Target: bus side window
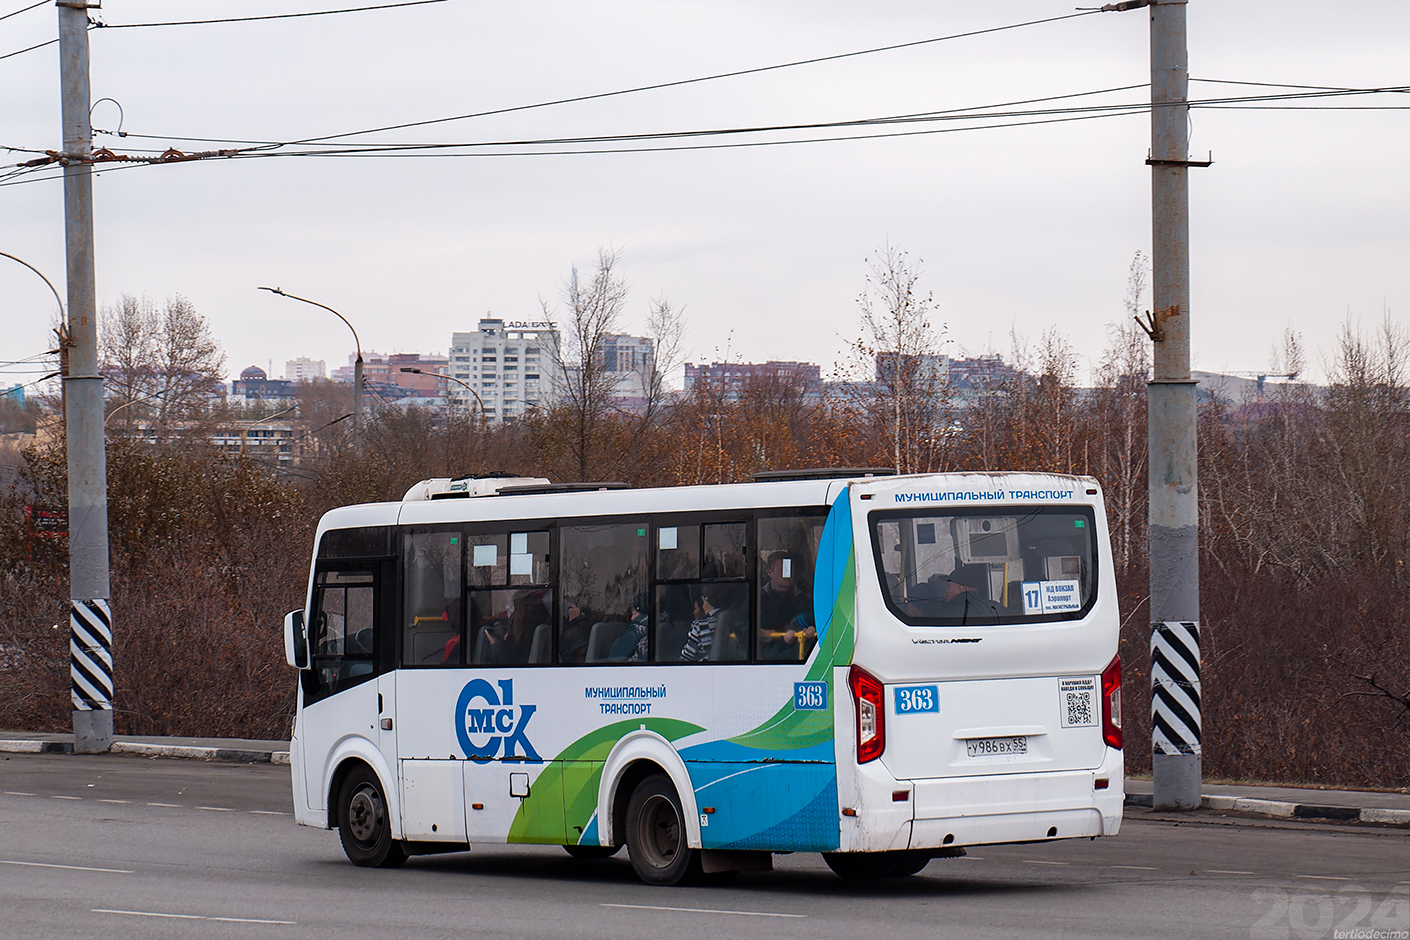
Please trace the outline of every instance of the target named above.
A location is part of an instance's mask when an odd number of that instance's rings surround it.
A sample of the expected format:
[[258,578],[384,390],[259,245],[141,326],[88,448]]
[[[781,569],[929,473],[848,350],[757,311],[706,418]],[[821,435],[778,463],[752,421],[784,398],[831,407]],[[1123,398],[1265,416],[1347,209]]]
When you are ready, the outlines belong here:
[[511,665],[548,664],[551,660],[553,588],[550,549],[552,538],[549,530],[472,532],[466,535],[466,624],[462,662],[483,665]]
[[312,652],[311,669],[306,672],[306,700],[313,701],[343,690],[369,678],[376,672],[374,659],[376,602],[375,576],[372,571],[325,571],[318,572],[314,596],[314,617],[310,632]]
[[412,666],[442,664],[455,665],[463,662],[461,611],[462,536],[459,530],[430,532],[414,532],[406,534],[403,541],[404,589],[402,657],[404,665]]
[[750,601],[746,578],[748,523],[735,521],[681,525],[661,524],[657,529],[656,592],[654,598],[652,660],[658,662],[746,661],[750,644]]
[[806,660],[816,643],[813,604],[813,580],[817,551],[826,517],[816,511],[795,515],[763,517],[758,520],[758,537],[756,545],[758,606],[757,657],[763,661],[796,662]]
[[652,606],[641,598],[646,595],[649,579],[649,525],[644,522],[635,522],[561,527],[561,588],[565,609],[558,622],[560,662],[614,662],[614,646],[618,651],[615,661],[634,661],[636,645],[625,638],[627,634],[649,629],[649,610],[634,620],[632,613],[637,603]]

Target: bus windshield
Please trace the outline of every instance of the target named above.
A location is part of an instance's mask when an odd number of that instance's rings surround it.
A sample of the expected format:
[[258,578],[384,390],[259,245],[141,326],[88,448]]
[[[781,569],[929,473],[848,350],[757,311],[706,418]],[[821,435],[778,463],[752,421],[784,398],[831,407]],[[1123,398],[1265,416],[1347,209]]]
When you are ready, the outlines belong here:
[[887,606],[900,620],[912,626],[943,626],[981,624],[1008,624],[1079,619],[1092,607],[1096,589],[1095,516],[1089,507],[1006,507],[938,512],[902,510],[873,513],[870,518],[875,556]]

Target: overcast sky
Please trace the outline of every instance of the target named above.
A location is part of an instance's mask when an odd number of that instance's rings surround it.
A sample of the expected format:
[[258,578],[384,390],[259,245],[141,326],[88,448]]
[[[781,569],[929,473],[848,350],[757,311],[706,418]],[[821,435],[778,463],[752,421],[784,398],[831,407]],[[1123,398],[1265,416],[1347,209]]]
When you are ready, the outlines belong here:
[[[189,297],[228,352],[228,374],[304,355],[345,363],[352,337],[330,314],[255,290],[267,284],[334,306],[358,327],[364,350],[445,352],[452,331],[473,330],[482,315],[539,320],[542,300],[556,306],[569,270],[590,268],[600,247],[617,248],[632,293],[624,328],[639,332],[653,296],[685,308],[693,360],[808,359],[830,369],[856,331],[867,254],[889,242],[921,260],[954,356],[1009,351],[1011,331],[1034,341],[1051,326],[1069,338],[1085,369],[1101,355],[1109,325],[1120,320],[1128,267],[1136,251],[1150,251],[1149,116],[1132,116],[871,140],[677,152],[396,159],[279,157],[117,169],[95,179],[97,283],[100,306],[125,293]],[[134,135],[288,141],[719,73],[1063,15],[1074,6],[1045,0],[1008,2],[523,2],[450,1],[417,7],[283,21],[91,31],[93,97],[120,101],[127,138],[99,135],[95,143],[117,150],[218,147]],[[1343,323],[1373,327],[1386,309],[1400,323],[1410,308],[1410,110],[1214,110],[1192,111],[1192,152],[1213,152],[1214,167],[1191,171],[1192,314],[1194,367],[1217,371],[1266,370],[1279,335],[1290,325],[1316,354],[1329,354]],[[468,142],[837,121],[976,106],[1146,83],[1148,74],[1148,13],[1104,14],[760,74],[352,139],[392,142]],[[1410,5],[1400,0],[1330,3],[1301,0],[1191,0],[1187,9],[1193,78],[1350,87],[1410,85]],[[0,61],[0,145],[41,150],[60,147],[57,45]],[[42,269],[63,291],[62,185],[52,179],[0,188],[0,247]],[[18,360],[49,348],[53,300],[34,275],[0,257],[0,360]],[[361,6],[372,0],[105,0],[100,16],[111,25]],[[50,4],[0,21],[0,55],[57,36],[55,9]],[[1191,98],[1277,91],[1192,82]],[[1410,105],[1404,94],[1324,100],[1321,105]],[[1145,88],[1054,105],[1148,101]],[[104,101],[92,112],[95,128],[117,129],[118,108]],[[0,386],[35,377],[3,366]],[[31,156],[0,151],[0,164]],[[4,0],[0,16],[27,4]]]

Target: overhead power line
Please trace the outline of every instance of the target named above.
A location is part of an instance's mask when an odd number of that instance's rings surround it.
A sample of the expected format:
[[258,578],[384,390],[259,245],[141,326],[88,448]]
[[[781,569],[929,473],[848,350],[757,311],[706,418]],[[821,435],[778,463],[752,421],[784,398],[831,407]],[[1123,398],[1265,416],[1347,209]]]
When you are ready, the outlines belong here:
[[38,0],[40,1],[7,14],[0,15],[0,21],[10,18],[48,4],[52,1],[50,0]]
[[368,134],[446,123],[482,117],[506,114],[572,103],[577,103],[707,82],[839,60],[1012,30],[1082,17],[1101,11],[1091,10],[1034,20],[847,52],[706,75],[603,92],[561,98],[529,104],[396,124],[302,139],[293,143],[306,144]]
[[[967,108],[841,121],[684,130],[584,137],[547,137],[510,140],[421,143],[349,142],[335,149],[294,150],[294,144],[262,143],[256,146],[195,154],[147,151],[151,156],[103,153],[95,159],[95,171],[219,156],[234,159],[281,157],[326,157],[407,159],[608,154],[742,148],[877,139],[998,129],[1141,114],[1151,110],[1148,102],[1085,105],[1078,107],[998,110],[1017,104],[1042,103],[1144,87],[1133,85]],[[1264,95],[1233,96],[1188,100],[1189,107],[1290,109],[1302,107],[1373,110],[1383,106],[1299,105],[1309,99],[1410,92],[1410,86],[1359,89],[1312,86],[1316,90]],[[59,167],[21,167],[0,177],[0,188],[56,177]],[[952,126],[880,132],[871,129],[892,125],[944,123]],[[770,139],[696,142],[704,139],[789,133],[796,135]],[[854,134],[820,134],[824,131],[864,130]],[[805,130],[812,136],[795,136]]]
[[[920,118],[928,116],[965,115],[983,116],[982,112],[990,112],[996,109],[1100,95],[1148,87],[1144,83],[1072,93],[1016,100],[984,105],[916,113],[888,118],[861,119],[857,121],[835,122],[839,125],[903,118]],[[238,144],[267,149],[300,145],[310,145],[309,140],[296,140],[287,142],[260,140],[193,137],[125,132],[124,138],[201,143],[215,143]],[[337,144],[326,138],[312,143],[320,145],[344,147],[355,146],[359,143],[354,141]],[[372,147],[405,147],[410,145],[387,143],[368,143]],[[433,143],[424,145],[428,147],[457,146]],[[95,128],[95,133],[112,133]],[[40,153],[44,151],[22,151]]]
[[105,29],[139,28],[204,25],[288,19],[362,12],[449,2],[449,0],[405,0],[398,2],[359,7],[280,14],[261,15],[200,20],[115,24],[98,21],[93,24],[95,28]]
[[8,53],[0,55],[0,60],[6,59],[45,47],[59,42],[58,37],[50,40],[33,45]]

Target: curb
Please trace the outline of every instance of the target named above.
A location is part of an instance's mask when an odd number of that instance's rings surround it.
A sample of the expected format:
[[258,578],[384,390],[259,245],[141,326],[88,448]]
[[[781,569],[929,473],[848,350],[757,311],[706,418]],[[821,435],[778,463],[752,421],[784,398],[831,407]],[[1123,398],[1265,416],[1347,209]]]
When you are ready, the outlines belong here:
[[[111,744],[108,754],[245,763],[262,763],[280,765],[289,765],[289,751],[269,751],[175,745],[163,745],[118,741]],[[74,754],[74,750],[71,742],[0,740],[0,753]]]
[[[1201,809],[1239,812],[1276,818],[1375,823],[1383,825],[1410,825],[1410,809],[1365,808],[1320,804],[1308,804],[1211,794],[1201,796]],[[1153,797],[1149,794],[1128,794],[1125,798],[1125,806],[1153,808]]]

